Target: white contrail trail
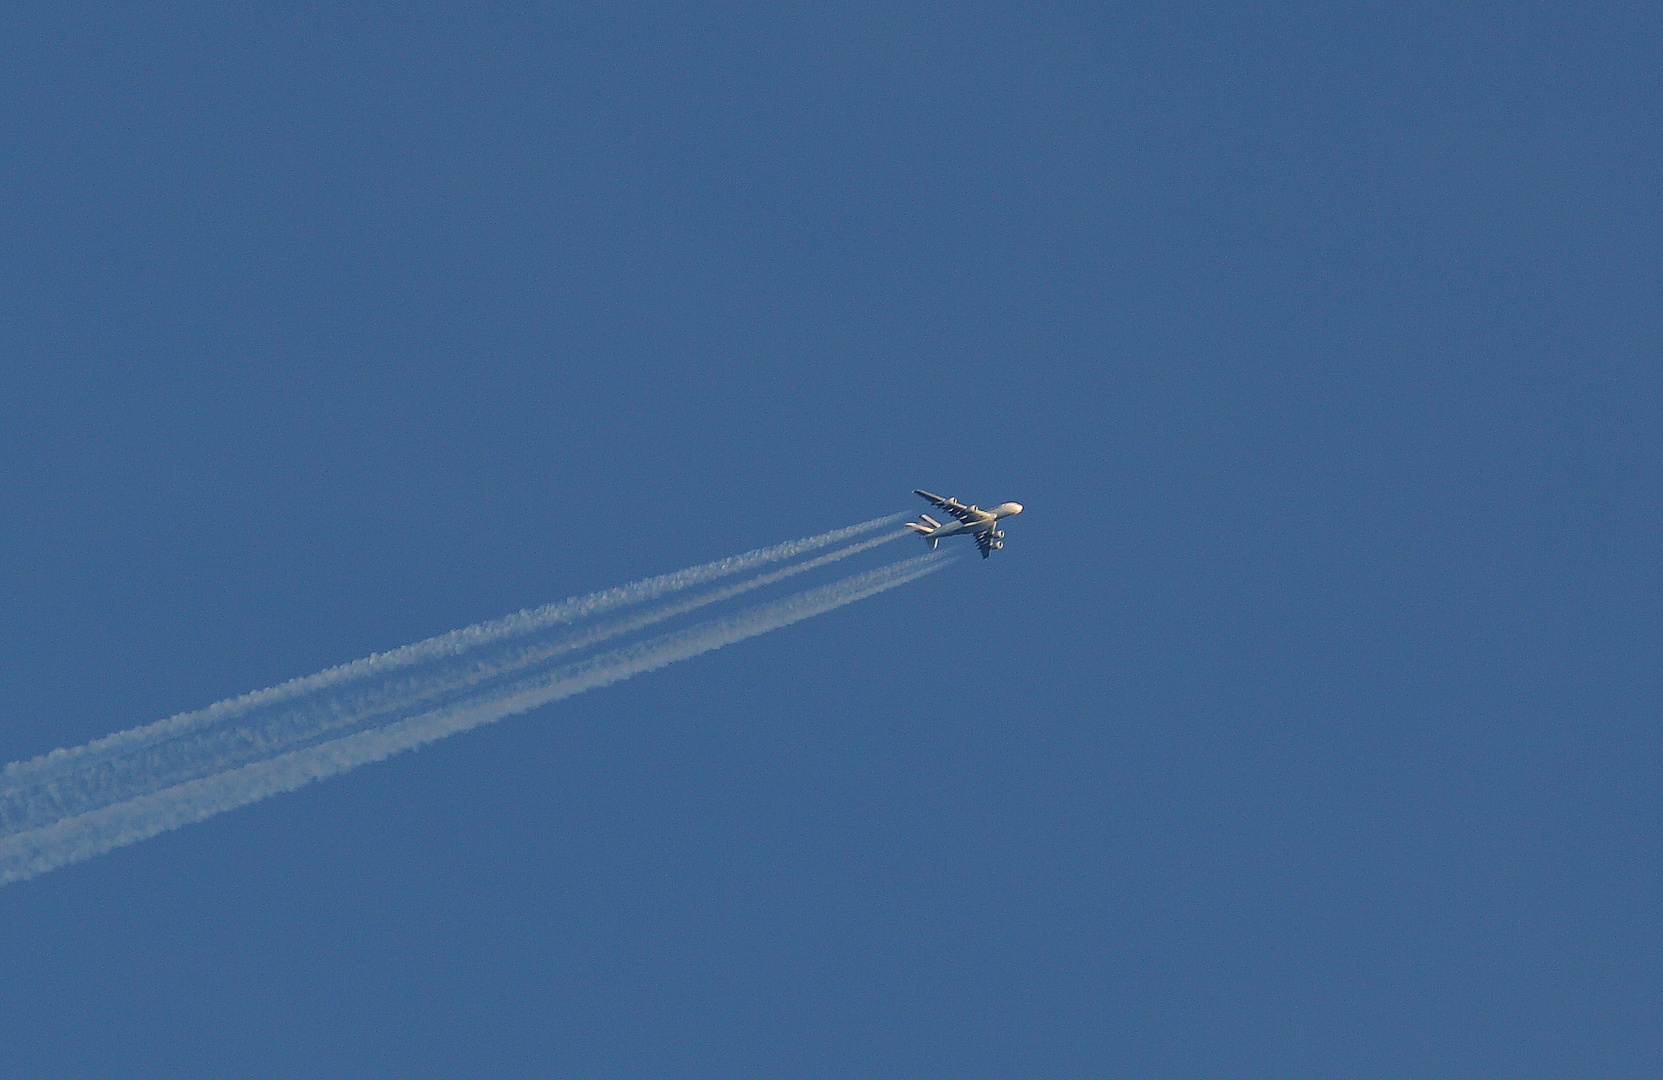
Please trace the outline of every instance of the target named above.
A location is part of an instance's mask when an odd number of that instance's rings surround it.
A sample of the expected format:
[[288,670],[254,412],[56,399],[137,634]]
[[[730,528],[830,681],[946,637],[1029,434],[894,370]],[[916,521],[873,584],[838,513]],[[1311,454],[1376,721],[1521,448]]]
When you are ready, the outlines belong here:
[[493,621],[476,624],[383,653],[370,656],[141,727],[119,732],[78,747],[56,750],[36,758],[10,763],[0,770],[0,795],[83,767],[94,760],[119,756],[165,741],[337,685],[374,677],[406,667],[459,655],[489,643],[522,636],[639,603],[763,565],[783,561],[899,521],[905,514],[895,514],[617,587],[526,610]]
[[195,779],[0,839],[0,884],[19,881],[213,815],[469,729],[776,629],[892,588],[940,568],[953,557],[933,553],[886,566],[752,608],[731,617],[715,619],[504,685],[491,686],[433,710],[216,774]]
[[644,613],[555,637],[521,639],[511,652],[482,645],[483,658],[465,654],[328,688],[271,707],[246,711],[211,725],[199,725],[163,740],[135,740],[122,752],[107,752],[93,759],[70,756],[48,776],[31,776],[0,788],[0,835],[26,831],[154,791],[258,761],[310,744],[341,737],[358,728],[382,725],[443,704],[552,660],[871,549],[910,534],[894,531],[730,585],[650,609]]

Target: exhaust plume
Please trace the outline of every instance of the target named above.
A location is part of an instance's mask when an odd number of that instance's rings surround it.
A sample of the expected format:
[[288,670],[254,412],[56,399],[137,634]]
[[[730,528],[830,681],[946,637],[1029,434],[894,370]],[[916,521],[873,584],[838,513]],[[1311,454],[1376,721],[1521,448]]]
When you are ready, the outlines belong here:
[[[460,653],[458,632],[407,647],[412,650],[447,641],[427,655],[440,669],[417,679],[396,669],[421,662],[411,659],[379,670],[393,676],[365,692],[340,693],[342,682],[374,681],[371,672],[315,683],[311,692],[292,690],[275,703],[306,697],[305,708],[244,709],[158,732],[159,724],[124,732],[83,747],[8,766],[0,799],[0,884],[18,881],[426,743],[779,628],[906,583],[945,565],[951,558],[925,554],[722,617],[555,667],[550,660],[908,535],[894,532],[625,619],[546,641],[538,640],[467,663],[446,662]],[[536,613],[600,601],[589,611],[604,611],[739,571],[717,569],[750,558],[743,568],[792,557],[779,546],[540,609]],[[534,632],[500,628],[528,612],[477,627],[476,648]],[[807,540],[823,545],[897,520],[886,518]],[[219,705],[185,717],[206,717]],[[292,688],[309,680],[295,680],[275,689]],[[345,664],[323,675],[355,668]]]

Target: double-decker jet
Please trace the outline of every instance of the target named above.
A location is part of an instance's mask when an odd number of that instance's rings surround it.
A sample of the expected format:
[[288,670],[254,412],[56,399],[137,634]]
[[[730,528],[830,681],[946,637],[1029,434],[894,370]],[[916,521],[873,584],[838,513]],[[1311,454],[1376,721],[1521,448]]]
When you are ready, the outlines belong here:
[[938,507],[957,520],[946,524],[937,521],[927,514],[921,514],[921,522],[909,522],[906,527],[921,535],[933,551],[941,538],[961,534],[972,534],[983,558],[987,558],[993,550],[1002,548],[1005,533],[996,527],[999,519],[1023,513],[1023,506],[1015,502],[1007,502],[989,510],[982,510],[973,505],[965,506],[954,498],[944,498],[921,490],[914,490],[916,494]]

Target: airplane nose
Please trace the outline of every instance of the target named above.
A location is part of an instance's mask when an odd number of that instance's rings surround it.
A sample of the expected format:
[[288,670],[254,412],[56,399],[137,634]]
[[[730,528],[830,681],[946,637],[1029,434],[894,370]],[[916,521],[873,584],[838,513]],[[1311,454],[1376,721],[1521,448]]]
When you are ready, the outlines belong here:
[[1012,515],[1021,514],[1023,511],[1023,507],[1021,503],[1010,503]]

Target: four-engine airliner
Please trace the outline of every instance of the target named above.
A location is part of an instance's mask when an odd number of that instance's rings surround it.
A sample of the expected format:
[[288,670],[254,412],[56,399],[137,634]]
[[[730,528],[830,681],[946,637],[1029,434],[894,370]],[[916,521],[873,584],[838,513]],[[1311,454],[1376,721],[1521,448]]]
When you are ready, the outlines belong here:
[[966,506],[953,498],[944,498],[918,489],[916,493],[957,520],[944,524],[925,514],[921,514],[921,522],[909,522],[906,527],[921,535],[933,551],[940,539],[951,535],[971,534],[983,558],[988,558],[992,551],[1003,547],[1004,532],[996,526],[1000,519],[1023,513],[1023,506],[1015,502],[1007,502],[988,510],[983,510],[974,505]]

